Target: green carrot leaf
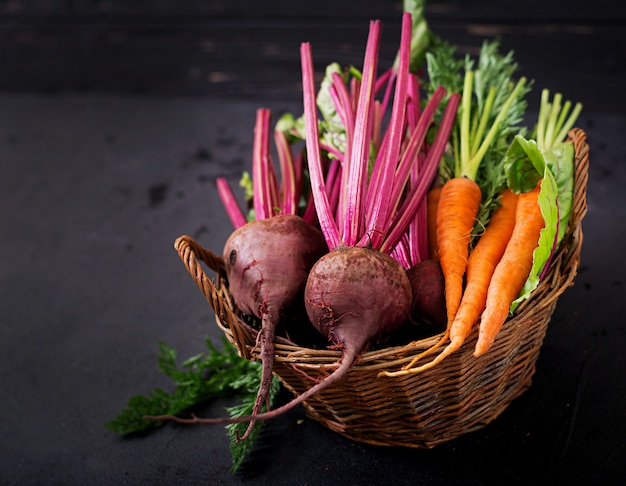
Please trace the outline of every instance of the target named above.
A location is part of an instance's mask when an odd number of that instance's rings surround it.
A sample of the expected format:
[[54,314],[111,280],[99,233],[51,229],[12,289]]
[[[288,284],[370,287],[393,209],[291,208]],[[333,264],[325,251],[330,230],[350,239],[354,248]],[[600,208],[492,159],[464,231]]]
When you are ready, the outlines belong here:
[[[251,412],[261,380],[261,363],[249,361],[239,356],[235,347],[222,336],[223,350],[218,350],[208,338],[206,342],[206,351],[191,357],[179,363],[177,351],[163,342],[159,342],[159,353],[157,357],[158,370],[173,381],[173,391],[167,392],[158,387],[144,395],[132,396],[128,401],[126,407],[112,420],[105,423],[106,429],[119,434],[126,434],[158,428],[165,422],[143,420],[145,416],[177,414],[215,398],[234,397],[240,401],[241,405],[226,410],[233,414],[245,409]],[[234,428],[227,426],[227,430],[231,440],[231,446],[233,469],[237,469],[253,445],[261,423],[257,423],[252,435],[245,441],[237,442]],[[270,404],[275,398],[279,389],[278,379],[274,376],[271,387]],[[241,426],[248,424],[235,424]]]
[[[232,463],[232,470],[236,471],[241,465],[252,449],[261,430],[262,424],[257,423],[248,437],[244,442],[237,439],[244,434],[249,424],[245,422],[230,424],[226,426],[230,440],[230,447]],[[242,396],[240,404],[226,409],[231,418],[251,415],[256,399],[256,394],[259,387],[261,374],[254,375],[250,374],[242,377],[242,383],[249,392]],[[273,377],[269,392],[270,402],[273,403],[280,390],[280,381],[275,377]],[[262,406],[261,412],[266,411],[266,407]]]

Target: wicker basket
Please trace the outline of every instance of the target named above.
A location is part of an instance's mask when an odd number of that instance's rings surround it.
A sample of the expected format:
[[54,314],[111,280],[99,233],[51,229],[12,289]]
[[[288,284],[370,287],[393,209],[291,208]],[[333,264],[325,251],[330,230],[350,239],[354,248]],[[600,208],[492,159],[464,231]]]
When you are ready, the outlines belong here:
[[[567,233],[548,273],[530,299],[520,305],[515,315],[507,320],[490,351],[478,359],[472,355],[477,336],[476,329],[461,349],[436,366],[422,373],[393,377],[377,377],[381,370],[396,370],[439,340],[441,335],[403,345],[365,352],[357,360],[347,377],[304,403],[308,415],[328,428],[356,441],[378,445],[429,448],[484,426],[496,418],[511,402],[529,387],[548,324],[559,297],[573,282],[579,266],[582,232],[581,222],[587,210],[586,195],[589,158],[585,132],[574,128],[568,135],[575,145],[575,176],[574,203]],[[224,277],[221,259],[186,235],[176,239],[175,246],[182,260],[212,307],[219,326],[246,359],[258,359],[255,348],[256,330],[248,325],[234,305]],[[314,349],[296,346],[281,338],[276,338],[274,371],[285,387],[295,394],[300,394],[312,386],[311,378],[320,378],[332,372],[341,355],[338,351]],[[206,275],[201,262],[217,273],[214,281]]]

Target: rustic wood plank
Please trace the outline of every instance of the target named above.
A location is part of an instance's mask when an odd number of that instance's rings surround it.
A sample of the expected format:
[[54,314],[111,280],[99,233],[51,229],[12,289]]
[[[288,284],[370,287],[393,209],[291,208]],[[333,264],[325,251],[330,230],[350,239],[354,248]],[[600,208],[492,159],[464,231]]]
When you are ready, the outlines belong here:
[[[130,16],[142,18],[180,16],[196,17],[205,15],[227,17],[313,18],[393,18],[402,8],[402,1],[358,0],[339,2],[332,0],[318,0],[314,2],[285,2],[281,0],[254,1],[250,0],[136,0],[131,1],[125,0],[0,0],[0,14],[41,15],[63,15]],[[594,20],[617,20],[626,18],[626,3],[613,0],[598,0],[593,3],[567,0],[527,0],[523,2],[504,2],[496,0],[457,0],[439,1],[431,0],[426,3],[427,15],[431,18],[498,20],[510,19],[514,20],[531,19],[573,20],[578,19],[588,22]]]
[[[352,2],[329,2],[279,4],[277,0],[264,2],[222,1],[94,1],[88,0],[27,2],[15,0],[0,3],[0,63],[8,67],[0,78],[0,90],[17,92],[30,91],[87,91],[176,95],[234,97],[267,100],[298,100],[300,96],[299,44],[303,41],[312,42],[318,72],[331,60],[360,66],[367,33],[367,18],[380,17],[384,23],[381,66],[392,61],[398,41],[401,3],[363,1],[357,10]],[[626,43],[626,3],[601,0],[592,5],[575,2],[530,0],[523,5],[474,0],[470,2],[429,2],[427,13],[431,28],[445,39],[459,45],[462,51],[475,51],[484,38],[500,37],[504,49],[513,49],[526,75],[536,79],[537,86],[563,90],[570,96],[609,110],[626,105],[619,83],[625,73],[623,54]],[[546,62],[552,65],[550,70],[544,70]]]

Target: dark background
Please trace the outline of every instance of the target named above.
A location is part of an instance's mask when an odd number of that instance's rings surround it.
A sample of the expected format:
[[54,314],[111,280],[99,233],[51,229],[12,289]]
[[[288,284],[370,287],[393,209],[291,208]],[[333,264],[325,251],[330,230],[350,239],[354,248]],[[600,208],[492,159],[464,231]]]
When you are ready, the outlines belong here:
[[[0,63],[4,66],[0,89],[5,92],[64,93],[111,93],[131,95],[225,97],[240,100],[301,100],[298,45],[303,41],[312,41],[316,61],[321,67],[340,58],[346,63],[361,64],[369,19],[382,19],[387,27],[381,60],[392,60],[396,47],[402,2],[368,0],[356,1],[319,0],[315,2],[300,2],[233,0],[1,0]],[[540,86],[564,91],[574,99],[591,103],[594,109],[613,110],[625,106],[617,103],[624,70],[624,28],[626,4],[615,0],[598,0],[591,2],[556,0],[528,0],[522,1],[427,1],[427,16],[432,29],[449,41],[459,44],[461,51],[476,51],[484,37],[500,37],[504,49],[513,49],[522,67]]]
[[[589,134],[591,162],[582,264],[576,283],[558,302],[537,367],[532,387],[488,427],[428,451],[378,448],[350,442],[305,417],[301,408],[268,423],[254,452],[238,474],[231,473],[228,440],[222,427],[166,427],[142,438],[119,438],[102,426],[119,412],[129,397],[170,383],[156,371],[157,341],[166,341],[186,357],[201,351],[207,335],[218,344],[220,337],[210,309],[171,247],[175,237],[187,233],[218,253],[231,229],[214,189],[214,178],[221,174],[235,183],[249,165],[255,109],[267,105],[275,113],[301,111],[299,44],[310,40],[318,72],[331,60],[361,66],[369,19],[383,20],[382,66],[391,62],[398,44],[401,6],[400,2],[367,1],[266,2],[242,1],[2,0],[0,10],[0,484],[222,484],[349,485],[622,484],[626,474],[626,411],[624,322],[626,134],[625,93],[626,4],[618,1],[428,1],[427,15],[432,30],[465,52],[476,52],[484,38],[500,37],[504,50],[513,49],[524,74],[536,81],[530,105],[544,86],[585,105],[578,125]],[[227,399],[201,408],[202,415],[222,415]]]

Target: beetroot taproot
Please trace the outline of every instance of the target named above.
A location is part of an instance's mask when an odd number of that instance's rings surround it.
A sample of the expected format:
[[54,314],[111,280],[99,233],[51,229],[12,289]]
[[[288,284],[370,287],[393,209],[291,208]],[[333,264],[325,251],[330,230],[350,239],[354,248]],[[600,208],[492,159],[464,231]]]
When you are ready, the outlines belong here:
[[[243,313],[260,318],[261,324],[257,338],[262,364],[262,373],[261,384],[253,410],[253,415],[257,415],[268,398],[271,382],[274,358],[274,338],[279,324],[292,308],[300,308],[309,271],[313,265],[328,249],[324,238],[320,230],[312,226],[296,215],[285,214],[247,223],[234,231],[228,239],[223,249],[223,258],[230,291],[236,305]],[[242,439],[246,438],[254,423],[253,419]]]

